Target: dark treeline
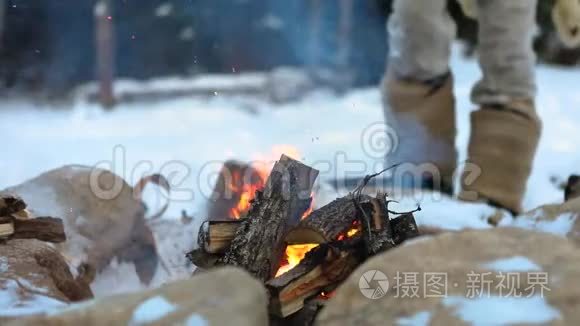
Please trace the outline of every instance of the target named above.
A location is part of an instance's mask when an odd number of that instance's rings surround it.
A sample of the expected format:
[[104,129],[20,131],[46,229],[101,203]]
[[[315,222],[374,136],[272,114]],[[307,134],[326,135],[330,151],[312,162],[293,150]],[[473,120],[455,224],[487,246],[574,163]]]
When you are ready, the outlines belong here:
[[[320,1],[320,37],[317,51],[313,53],[309,47],[310,24],[313,13],[313,0],[112,0],[114,5],[112,18],[115,26],[116,76],[140,79],[166,75],[188,75],[204,72],[223,72],[265,70],[282,65],[302,66],[310,63],[332,66],[337,64],[339,17],[339,1]],[[86,0],[0,0],[5,12],[0,18],[1,31],[0,48],[0,89],[47,90],[53,93],[64,93],[79,84],[94,79],[95,60],[94,29],[94,1]],[[352,16],[351,49],[346,62],[355,74],[355,85],[366,85],[378,82],[384,69],[386,48],[385,22],[390,8],[390,0],[353,0]],[[539,20],[543,25],[537,47],[542,60],[573,65],[578,61],[578,51],[565,51],[556,45],[549,15],[551,1],[540,1]],[[477,24],[464,18],[455,1],[450,1],[450,9],[460,25],[460,37],[475,45]]]

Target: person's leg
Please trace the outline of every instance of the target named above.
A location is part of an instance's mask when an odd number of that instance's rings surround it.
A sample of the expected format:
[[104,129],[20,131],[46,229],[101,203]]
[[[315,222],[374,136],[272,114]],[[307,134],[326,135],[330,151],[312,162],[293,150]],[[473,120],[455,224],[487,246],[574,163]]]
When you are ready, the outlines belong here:
[[394,129],[399,139],[399,143],[395,151],[386,155],[388,163],[410,163],[418,172],[428,170],[434,175],[425,179],[425,184],[412,186],[430,187],[447,192],[452,192],[452,177],[456,164],[455,137],[455,104],[452,77],[449,70],[449,60],[452,42],[456,34],[456,27],[447,10],[447,0],[395,0],[393,4],[393,13],[388,23],[389,41],[389,54],[386,74],[383,83],[384,107],[387,126]]
[[534,71],[535,57],[532,47],[532,39],[535,27],[536,0],[478,0],[479,40],[478,55],[483,76],[472,91],[472,101],[481,107],[471,115],[472,128],[468,152],[468,161],[478,166],[482,174],[472,182],[463,179],[463,191],[459,197],[468,200],[485,200],[516,213],[521,212],[521,204],[541,131],[541,123],[535,111],[534,103],[536,90]]

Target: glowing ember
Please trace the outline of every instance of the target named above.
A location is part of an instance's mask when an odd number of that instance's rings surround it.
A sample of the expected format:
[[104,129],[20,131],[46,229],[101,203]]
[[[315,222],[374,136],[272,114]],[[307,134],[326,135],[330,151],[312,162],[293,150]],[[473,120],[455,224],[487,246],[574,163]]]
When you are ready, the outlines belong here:
[[301,218],[301,220],[305,219],[307,217],[312,213],[314,205],[314,193],[312,193],[311,196],[311,201],[310,206],[304,213]]
[[324,292],[324,291],[320,293],[318,297],[320,299],[327,300],[333,297],[335,292],[335,291],[328,292]]
[[301,245],[293,245],[287,246],[286,251],[286,263],[282,265],[276,273],[276,277],[281,275],[285,273],[295,267],[305,256],[308,252],[314,248],[318,247],[318,244],[305,244]]
[[343,240],[346,238],[351,238],[358,234],[361,230],[360,221],[354,221],[352,224],[352,228],[347,231],[347,232],[340,234],[337,238],[338,241],[342,241]]

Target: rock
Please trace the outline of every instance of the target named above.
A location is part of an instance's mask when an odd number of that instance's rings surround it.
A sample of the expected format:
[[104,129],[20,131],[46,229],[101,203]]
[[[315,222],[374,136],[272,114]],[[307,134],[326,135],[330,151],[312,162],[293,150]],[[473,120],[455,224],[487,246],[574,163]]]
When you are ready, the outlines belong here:
[[[571,241],[555,235],[513,228],[498,228],[496,229],[449,233],[414,241],[378,256],[373,257],[357,269],[338,289],[317,318],[317,325],[411,325],[502,324],[539,324],[571,325],[580,323],[580,287],[577,281],[580,277],[580,251]],[[381,275],[373,271],[382,272],[388,279],[388,287]],[[376,299],[364,297],[363,293],[370,296],[374,295]],[[517,298],[516,293],[523,297]]]
[[35,240],[11,240],[0,244],[0,325],[10,317],[36,312],[46,309],[62,307],[69,303],[92,298],[92,294],[88,284],[74,278],[66,262],[59,252],[46,243]]
[[6,326],[43,325],[75,326],[80,325],[141,325],[145,323],[149,325],[239,325],[254,326],[267,325],[268,320],[267,309],[267,293],[261,283],[240,269],[228,267],[211,271],[186,280],[169,283],[159,288],[131,294],[121,295],[95,300],[65,309],[62,313],[37,316],[14,321]]
[[145,209],[141,201],[135,198],[132,188],[120,177],[108,171],[85,166],[69,165],[44,173],[39,176],[14,187],[9,188],[1,192],[20,195],[28,205],[29,210],[36,216],[46,215],[62,218],[64,223],[67,241],[57,247],[76,267],[85,263],[99,271],[107,266],[113,257],[117,257],[122,261],[130,261],[135,263],[141,282],[148,283],[153,276],[158,260],[153,234],[147,226],[145,220]]

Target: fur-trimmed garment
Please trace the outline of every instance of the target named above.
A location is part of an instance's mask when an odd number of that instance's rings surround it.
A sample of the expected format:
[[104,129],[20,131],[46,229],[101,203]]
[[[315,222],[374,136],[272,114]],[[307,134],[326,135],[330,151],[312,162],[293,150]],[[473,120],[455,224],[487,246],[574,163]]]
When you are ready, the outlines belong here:
[[[556,0],[555,4],[552,11],[552,18],[558,32],[558,34],[563,44],[571,48],[580,46],[580,1],[576,0]],[[458,0],[466,16],[477,19],[478,15],[478,9],[477,0]]]
[[[477,12],[479,24],[478,39],[478,57],[483,76],[472,91],[472,100],[478,105],[497,104],[506,104],[519,99],[534,99],[536,94],[534,67],[536,59],[532,46],[532,42],[535,24],[537,0],[482,0],[475,3],[476,7],[469,7],[472,12]],[[447,9],[447,0],[396,0],[393,4],[393,13],[389,21],[390,48],[389,57],[389,68],[400,78],[421,81],[427,81],[439,78],[449,72],[449,60],[452,43],[456,36],[456,26]]]

